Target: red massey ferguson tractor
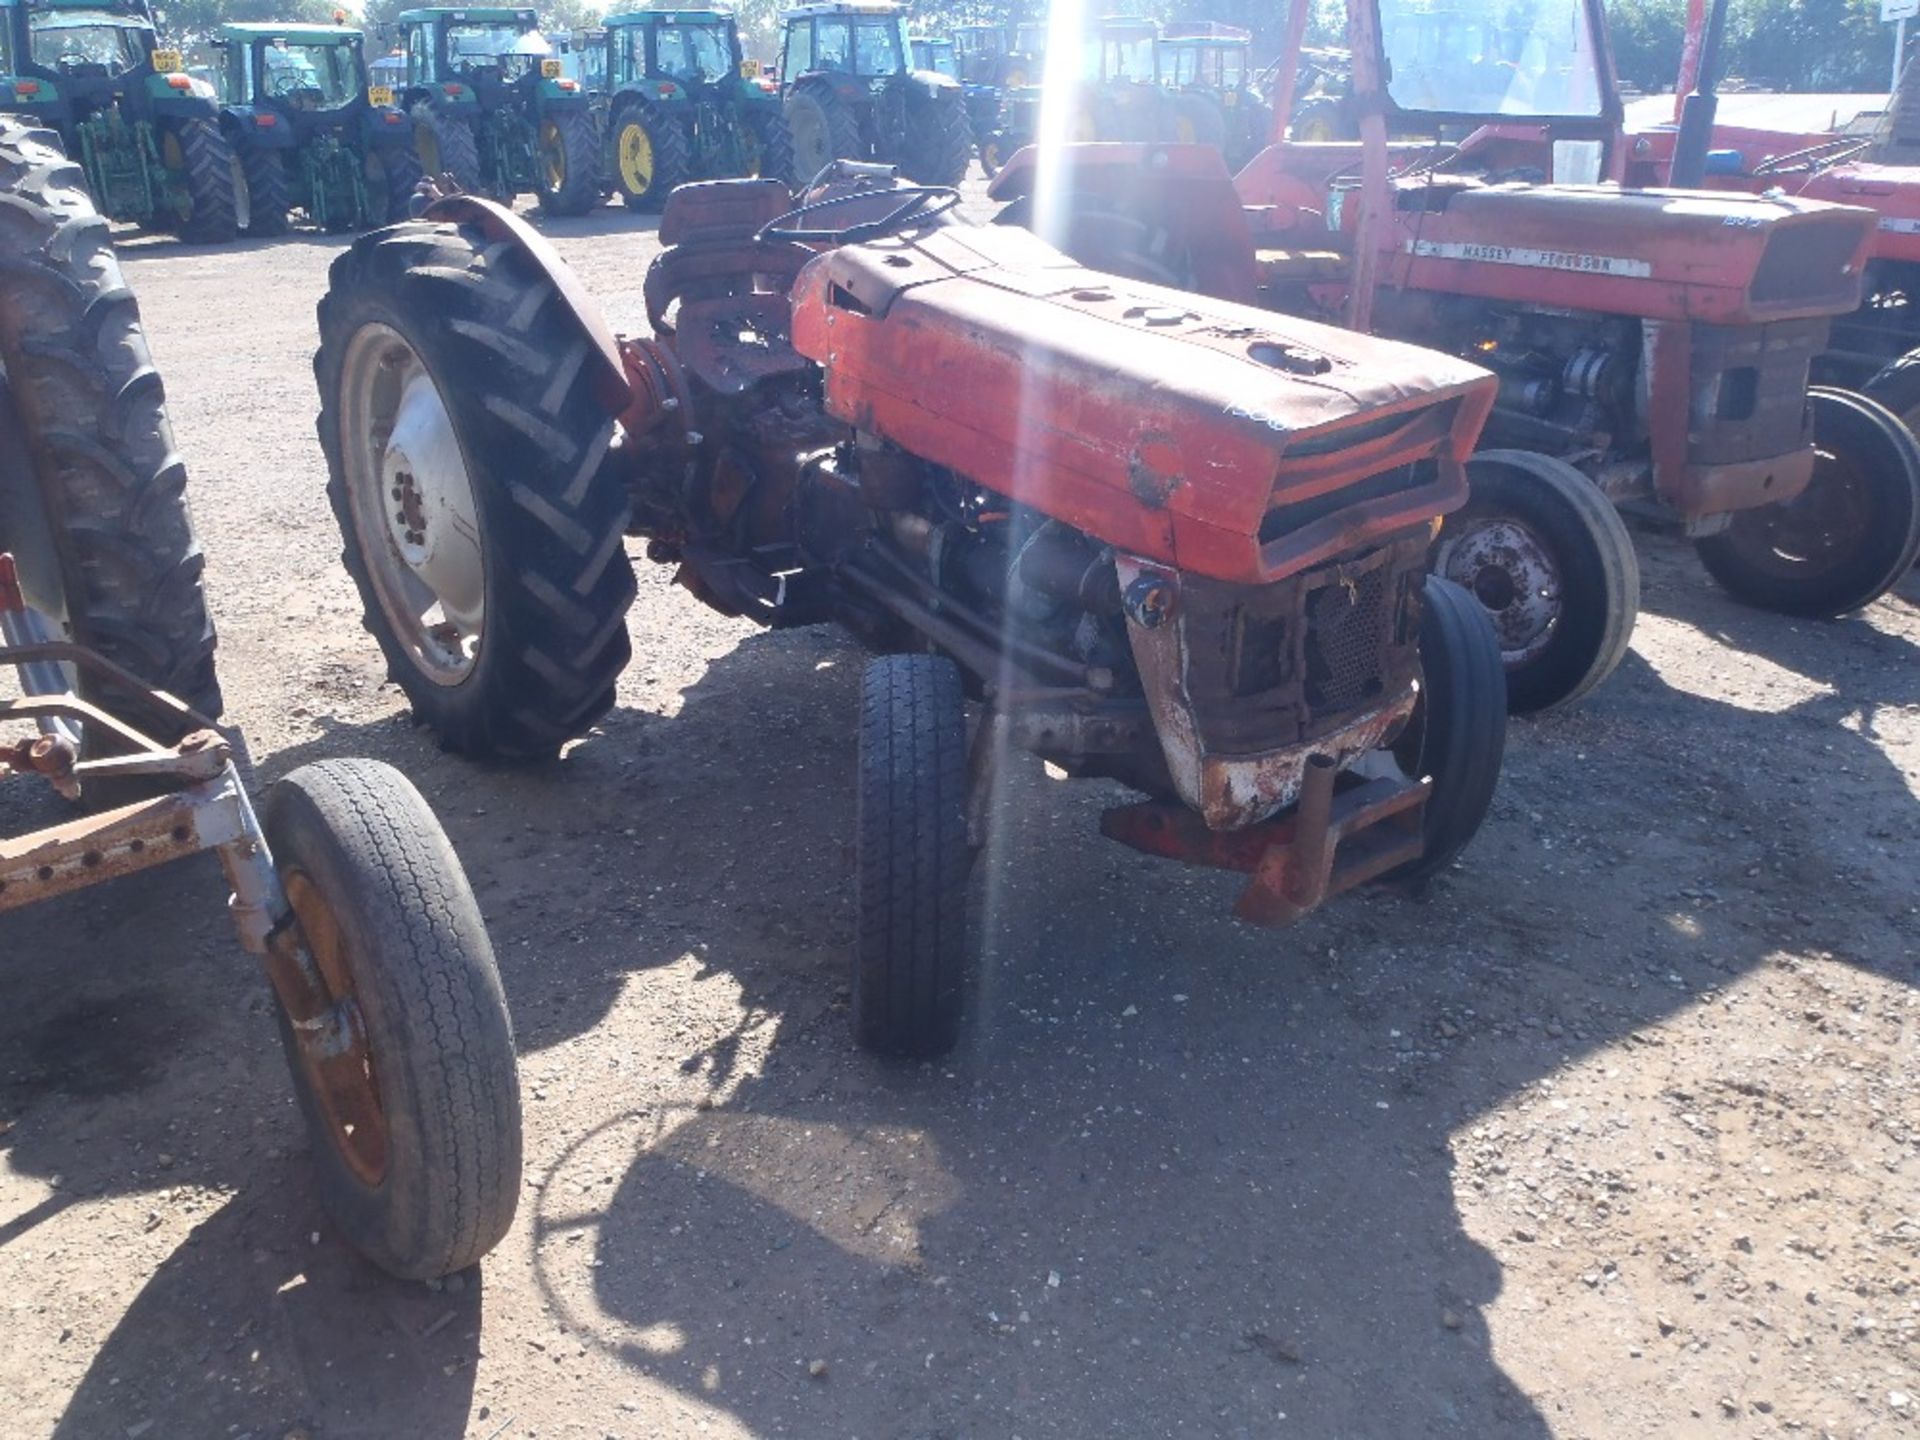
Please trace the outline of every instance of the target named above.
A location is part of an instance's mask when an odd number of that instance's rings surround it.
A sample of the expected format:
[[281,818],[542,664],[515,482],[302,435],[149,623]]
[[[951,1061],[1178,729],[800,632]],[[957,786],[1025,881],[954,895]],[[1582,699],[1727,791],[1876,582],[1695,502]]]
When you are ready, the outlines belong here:
[[[1485,371],[1442,355],[1085,270],[1026,232],[950,223],[953,188],[900,184],[886,167],[839,162],[800,205],[775,181],[715,181],[673,192],[644,290],[654,335],[616,340],[568,268],[522,220],[470,196],[438,200],[422,220],[369,235],[335,261],[319,314],[320,433],[348,558],[395,679],[448,746],[475,756],[547,756],[605,712],[629,650],[624,615],[636,587],[621,540],[631,533],[701,602],[774,628],[836,621],[881,654],[865,674],[860,735],[853,1012],[859,1038],[883,1053],[935,1054],[954,1042],[968,958],[963,927],[968,864],[986,834],[993,769],[1011,749],[1030,751],[1076,775],[1116,778],[1145,797],[1106,813],[1105,833],[1146,852],[1247,872],[1239,915],[1276,924],[1369,879],[1423,876],[1450,862],[1482,823],[1500,762],[1506,712],[1497,648],[1478,605],[1424,568],[1436,519],[1465,498],[1463,466],[1494,393]],[[969,743],[965,700],[983,710]]]
[[1017,156],[990,191],[1010,204],[1002,219],[1034,225],[1089,265],[1401,337],[1474,358],[1500,375],[1499,398],[1469,471],[1470,501],[1441,531],[1432,565],[1479,596],[1500,635],[1513,707],[1528,710],[1574,699],[1607,675],[1624,653],[1637,603],[1637,565],[1613,506],[1689,535],[1712,576],[1741,600],[1785,613],[1831,617],[1867,604],[1892,586],[1920,550],[1920,452],[1891,414],[1851,394],[1809,386],[1809,365],[1826,350],[1830,321],[1855,309],[1874,220],[1868,212],[1789,198],[1545,182],[1523,169],[1505,173],[1445,142],[1390,165],[1385,132],[1464,134],[1501,119],[1545,128],[1561,173],[1617,174],[1620,111],[1600,0],[1542,0],[1523,27],[1489,17],[1478,47],[1425,48],[1407,0],[1350,0],[1349,18],[1363,140],[1356,145],[1274,143],[1235,177],[1197,147],[1089,146]]

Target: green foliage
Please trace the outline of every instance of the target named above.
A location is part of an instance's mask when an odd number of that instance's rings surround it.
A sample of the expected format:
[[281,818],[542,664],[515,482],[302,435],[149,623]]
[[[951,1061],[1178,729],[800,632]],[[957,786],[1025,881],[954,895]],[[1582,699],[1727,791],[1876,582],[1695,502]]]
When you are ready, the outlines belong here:
[[[338,8],[333,0],[160,0],[163,34],[186,47],[205,41],[223,23],[238,23],[279,21],[326,24],[332,20]],[[355,24],[353,14],[347,13],[347,24]]]

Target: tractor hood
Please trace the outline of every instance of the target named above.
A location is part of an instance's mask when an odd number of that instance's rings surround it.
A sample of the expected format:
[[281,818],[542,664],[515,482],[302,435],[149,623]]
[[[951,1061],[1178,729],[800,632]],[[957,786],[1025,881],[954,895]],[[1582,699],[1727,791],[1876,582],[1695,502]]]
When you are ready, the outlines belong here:
[[1465,498],[1462,464],[1492,403],[1494,380],[1482,369],[1452,357],[1227,302],[1088,271],[1017,227],[949,227],[829,251],[807,264],[793,290],[793,345],[824,368],[830,413],[1138,556],[1218,579],[1264,584],[1453,509]]
[[1875,218],[1868,210],[1793,198],[1682,190],[1624,190],[1614,186],[1486,184],[1470,177],[1438,177],[1396,185],[1393,254],[1384,258],[1387,283],[1414,288],[1655,318],[1736,324],[1840,314],[1857,307]]

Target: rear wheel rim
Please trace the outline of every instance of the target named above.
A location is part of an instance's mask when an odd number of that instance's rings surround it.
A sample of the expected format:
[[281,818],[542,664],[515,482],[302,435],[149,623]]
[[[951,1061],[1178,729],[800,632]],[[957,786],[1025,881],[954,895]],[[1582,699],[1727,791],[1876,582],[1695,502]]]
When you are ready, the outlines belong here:
[[645,194],[651,186],[655,167],[654,147],[645,126],[636,121],[629,121],[622,127],[618,149],[618,158],[622,180],[631,194]]
[[396,329],[371,322],[352,335],[342,361],[340,420],[347,498],[362,556],[379,604],[421,673],[438,685],[456,685],[467,679],[477,662],[485,626],[485,558],[472,482],[446,402],[417,351]]
[[551,119],[544,121],[541,130],[541,149],[548,193],[557,193],[565,187],[567,180],[567,163],[566,148],[558,124]]
[[834,158],[829,155],[824,118],[811,107],[802,106],[791,115],[789,120],[791,140],[799,174],[809,180]]
[[415,128],[415,145],[425,173],[436,176],[442,172],[440,151],[437,136],[432,127],[426,124],[418,124]]
[[237,152],[230,163],[234,190],[237,228],[244,233],[251,228],[251,205],[250,188],[242,161]]
[[1552,553],[1530,527],[1508,516],[1450,521],[1443,531],[1435,570],[1445,578],[1462,587],[1479,601],[1494,626],[1504,663],[1510,667],[1537,658],[1551,644],[1559,628],[1563,612],[1563,581]]
[[352,970],[347,959],[349,947],[336,916],[318,887],[303,870],[282,871],[288,902],[299,924],[299,940],[318,972],[332,1006],[317,1026],[294,1028],[296,1058],[333,1148],[356,1178],[369,1187],[378,1186],[388,1170],[388,1128],[365,1022],[357,1000]]
[[1814,473],[1806,489],[1792,500],[1736,513],[1724,537],[1745,565],[1758,574],[1802,581],[1846,566],[1860,550],[1874,521],[1871,482],[1842,454],[1823,448],[1817,451]]
[[193,206],[187,180],[188,168],[183,146],[178,135],[172,130],[162,131],[159,148],[162,168],[167,173],[173,211],[178,221],[183,224],[191,219]]

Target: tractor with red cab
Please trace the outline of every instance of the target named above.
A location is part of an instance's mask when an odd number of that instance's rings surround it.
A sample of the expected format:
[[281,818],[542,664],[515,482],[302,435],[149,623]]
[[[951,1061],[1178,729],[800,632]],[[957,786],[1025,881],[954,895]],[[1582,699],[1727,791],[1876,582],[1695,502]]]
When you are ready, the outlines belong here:
[[1104,833],[1145,852],[1246,873],[1240,916],[1279,924],[1370,880],[1422,878],[1450,864],[1485,818],[1502,755],[1506,705],[1498,648],[1481,606],[1425,566],[1437,520],[1466,498],[1464,467],[1496,387],[1479,365],[1332,327],[1090,270],[1017,228],[953,224],[956,189],[902,182],[889,167],[837,161],[798,200],[771,179],[683,185],[668,201],[643,287],[652,336],[616,337],[574,274],[522,219],[476,196],[439,198],[419,220],[364,238],[336,260],[319,312],[319,431],[348,562],[393,677],[445,746],[475,757],[546,758],[604,714],[630,650],[625,615],[637,585],[623,542],[632,534],[694,599],[773,629],[836,622],[876,653],[862,686],[857,783],[853,1021],[863,1044],[890,1054],[933,1055],[955,1042],[969,964],[965,898],[971,859],[993,834],[995,778],[1016,751],[1138,792],[1103,818]]
[[[1553,0],[1478,28],[1479,46],[1426,46],[1427,16],[1402,0],[1349,0],[1349,25],[1362,138],[1358,146],[1275,141],[1235,176],[1201,147],[1076,147],[1015,157],[992,186],[1012,222],[1032,224],[1087,263],[1186,289],[1332,320],[1474,358],[1500,376],[1499,397],[1469,472],[1471,497],[1434,546],[1433,567],[1479,596],[1501,637],[1514,707],[1527,710],[1575,699],[1603,679],[1623,656],[1637,605],[1636,556],[1614,508],[1689,536],[1711,575],[1742,601],[1790,614],[1835,617],[1869,603],[1891,587],[1920,550],[1920,450],[1882,406],[1808,382],[1833,320],[1857,308],[1874,218],[1864,211],[1787,197],[1643,189],[1590,182],[1617,172],[1621,113],[1600,0]],[[1561,184],[1448,141],[1388,149],[1387,132],[1466,135],[1492,123],[1521,123],[1545,132]],[[1304,33],[1304,1],[1293,9],[1290,46]]]

